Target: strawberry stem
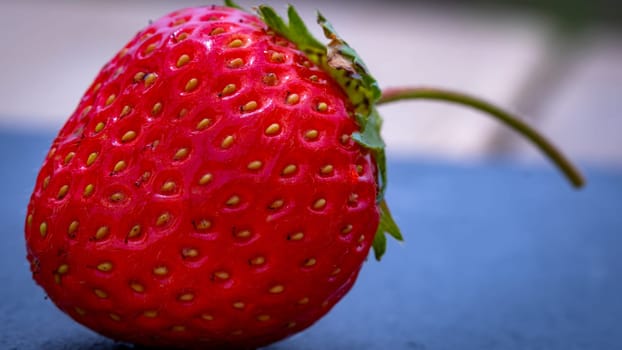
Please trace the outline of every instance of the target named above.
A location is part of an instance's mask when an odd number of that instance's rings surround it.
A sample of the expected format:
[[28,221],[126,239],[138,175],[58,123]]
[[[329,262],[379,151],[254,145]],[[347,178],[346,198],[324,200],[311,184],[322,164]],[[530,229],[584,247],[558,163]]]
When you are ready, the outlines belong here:
[[582,187],[585,182],[583,177],[579,170],[549,141],[545,137],[532,127],[512,114],[490,103],[476,97],[458,92],[444,89],[424,87],[401,87],[397,88],[389,88],[384,90],[381,97],[376,104],[379,105],[395,101],[420,99],[435,100],[450,102],[470,107],[488,114],[500,121],[529,140],[555,164],[572,184],[577,188]]

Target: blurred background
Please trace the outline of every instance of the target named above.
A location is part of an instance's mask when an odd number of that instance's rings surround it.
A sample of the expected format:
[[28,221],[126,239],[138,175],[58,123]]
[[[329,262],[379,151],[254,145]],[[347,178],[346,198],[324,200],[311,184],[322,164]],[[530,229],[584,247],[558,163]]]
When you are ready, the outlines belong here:
[[[580,163],[622,170],[622,8],[618,0],[446,1],[292,1],[310,24],[314,23],[315,9],[321,9],[337,29],[362,56],[383,87],[406,85],[432,85],[467,91],[515,111],[538,127]],[[0,0],[0,45],[3,49],[0,64],[0,130],[55,133],[72,112],[82,94],[103,64],[150,19],[154,19],[176,8],[210,3],[209,1],[121,0],[53,0]],[[381,108],[386,121],[384,132],[391,157],[412,157],[457,160],[471,162],[493,157],[528,162],[541,162],[542,158],[530,145],[486,117],[462,108],[428,102],[409,102]],[[284,11],[286,1],[265,1]],[[240,0],[241,5],[251,7],[259,2]],[[312,25],[313,32],[320,36],[320,31]]]

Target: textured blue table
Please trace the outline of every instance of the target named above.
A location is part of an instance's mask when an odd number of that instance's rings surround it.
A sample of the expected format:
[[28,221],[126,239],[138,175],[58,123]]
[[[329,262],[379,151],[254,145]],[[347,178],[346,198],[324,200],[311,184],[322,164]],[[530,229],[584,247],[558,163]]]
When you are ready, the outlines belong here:
[[[589,185],[584,191],[575,192],[551,169],[525,169],[502,164],[467,166],[414,162],[390,163],[391,180],[388,194],[395,216],[407,238],[404,244],[390,243],[387,255],[380,264],[371,259],[365,264],[359,280],[352,291],[329,315],[305,332],[273,346],[268,349],[509,349],[622,349],[622,173],[588,170]],[[127,349],[131,347],[107,340],[79,326],[59,312],[31,280],[26,261],[22,229],[25,210],[39,164],[47,151],[52,135],[34,135],[11,133],[0,130],[0,154],[2,199],[0,203],[0,283],[0,349],[67,349]]]

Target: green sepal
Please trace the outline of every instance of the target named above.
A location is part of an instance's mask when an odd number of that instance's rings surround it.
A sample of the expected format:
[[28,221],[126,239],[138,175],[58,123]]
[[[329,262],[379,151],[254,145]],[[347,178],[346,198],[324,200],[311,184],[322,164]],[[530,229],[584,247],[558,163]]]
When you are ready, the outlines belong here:
[[377,204],[383,201],[387,182],[387,171],[385,149],[385,144],[380,134],[382,123],[382,119],[378,113],[376,108],[372,106],[370,114],[368,116],[364,116],[359,113],[356,114],[357,121],[359,125],[362,125],[361,132],[356,132],[352,134],[353,140],[371,151],[376,162],[380,178],[377,200]]
[[339,36],[333,27],[319,11],[317,21],[322,28],[325,35],[330,41],[327,47],[327,63],[331,74],[344,89],[350,100],[354,106],[356,111],[364,115],[369,115],[374,104],[381,96],[381,91],[377,82],[370,73],[363,61],[356,51],[344,40]]
[[399,241],[403,241],[403,237],[399,228],[392,216],[392,215],[385,200],[383,200],[380,205],[379,208],[381,212],[381,218],[380,222],[379,229],[386,233],[390,235],[395,239]]
[[372,247],[374,254],[375,260],[380,261],[382,257],[385,253],[386,252],[387,240],[385,235],[384,232],[380,232],[375,234],[374,239],[372,243]]
[[403,241],[403,237],[399,228],[395,222],[385,200],[383,200],[378,206],[380,213],[380,220],[378,228],[373,241],[372,246],[376,260],[380,261],[386,250],[386,233],[398,241]]
[[325,46],[317,40],[309,31],[304,22],[293,6],[288,5],[288,25],[271,7],[264,5],[259,5],[258,12],[263,21],[273,30],[297,45],[299,49],[312,56],[314,63],[318,64],[320,59],[317,57],[325,52]]
[[353,133],[353,139],[366,148],[373,150],[380,150],[385,148],[385,144],[379,132],[382,126],[382,120],[377,112],[375,108],[373,108],[371,113],[367,117],[359,113],[356,113],[356,118],[358,123],[363,125],[360,132]]
[[239,10],[246,11],[245,9],[236,3],[232,0],[224,0],[224,2],[227,7],[234,8]]

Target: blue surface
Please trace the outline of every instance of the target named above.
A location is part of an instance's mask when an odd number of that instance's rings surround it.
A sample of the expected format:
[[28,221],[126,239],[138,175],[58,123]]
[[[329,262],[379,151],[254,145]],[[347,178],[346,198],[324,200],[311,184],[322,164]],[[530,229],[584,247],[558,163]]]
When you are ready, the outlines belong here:
[[[552,169],[525,169],[502,164],[466,166],[417,162],[392,162],[390,166],[390,183],[388,195],[394,214],[406,237],[404,245],[390,242],[387,255],[380,264],[371,259],[366,263],[354,289],[330,314],[308,330],[268,349],[566,349],[622,349],[622,173],[588,170],[589,185],[584,191],[574,192]],[[26,261],[22,227],[27,203],[39,165],[46,153],[53,135],[30,135],[0,131],[0,161],[3,199],[0,203],[1,244],[0,251],[0,349],[83,349],[116,350],[132,348],[105,339],[81,327],[59,312],[31,280]]]

